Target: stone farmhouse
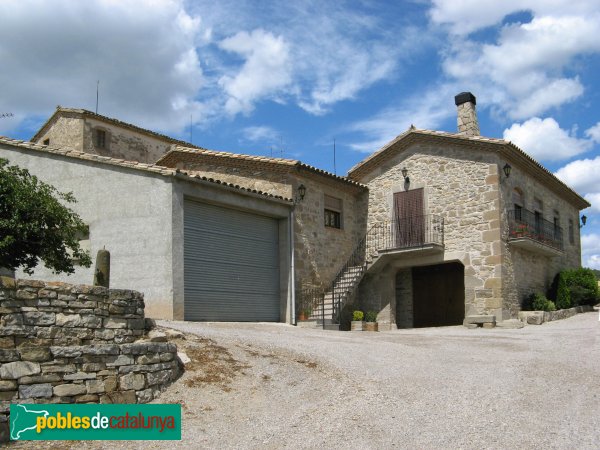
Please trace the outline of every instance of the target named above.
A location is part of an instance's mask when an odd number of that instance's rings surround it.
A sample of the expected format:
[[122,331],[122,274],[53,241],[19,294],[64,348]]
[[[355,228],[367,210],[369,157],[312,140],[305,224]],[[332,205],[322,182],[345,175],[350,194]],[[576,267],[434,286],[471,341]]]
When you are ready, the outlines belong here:
[[[493,314],[498,322],[515,317],[526,294],[546,290],[560,269],[581,266],[579,212],[590,204],[515,145],[507,141],[479,136],[475,96],[465,92],[454,97],[458,110],[458,133],[451,133],[410,128],[351,169],[343,178],[295,160],[212,151],[84,110],[59,107],[29,143],[0,137],[0,157],[24,168],[63,191],[72,191],[79,202],[73,207],[89,226],[89,235],[80,237],[93,254],[104,247],[111,252],[111,287],[132,289],[144,292],[148,317],[200,321],[277,321],[296,324],[301,313],[307,324],[337,326],[345,307],[377,311],[380,329],[460,324],[467,315]],[[40,266],[33,277],[90,284],[94,270],[81,267],[71,277],[58,276]]]

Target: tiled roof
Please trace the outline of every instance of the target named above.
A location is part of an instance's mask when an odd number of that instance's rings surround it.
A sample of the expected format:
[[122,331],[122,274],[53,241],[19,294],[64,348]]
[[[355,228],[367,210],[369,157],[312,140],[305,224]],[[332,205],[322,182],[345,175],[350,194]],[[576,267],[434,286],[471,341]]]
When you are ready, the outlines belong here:
[[273,167],[279,167],[284,171],[292,169],[296,169],[314,173],[333,180],[357,187],[363,189],[367,187],[363,184],[344,176],[339,176],[326,171],[304,163],[298,160],[260,156],[254,155],[240,154],[202,149],[197,149],[179,145],[174,145],[170,151],[157,161],[157,164],[163,164],[167,166],[173,165],[184,160],[183,156],[195,158],[215,158],[232,161],[239,161],[252,162],[260,164],[269,165]]
[[411,126],[407,131],[401,134],[364,160],[357,164],[349,170],[349,178],[357,180],[363,177],[395,154],[394,149],[398,150],[403,149],[417,139],[431,139],[442,140],[457,144],[485,146],[495,146],[495,150],[503,156],[517,161],[528,167],[530,171],[558,190],[563,192],[576,204],[582,209],[590,206],[590,203],[564,183],[542,165],[513,143],[502,139],[479,136],[468,136],[461,134],[430,130],[417,129]]
[[87,117],[109,123],[119,127],[124,128],[143,134],[145,134],[168,143],[178,145],[184,145],[187,147],[198,148],[202,148],[187,142],[175,139],[166,135],[142,128],[135,125],[95,113],[91,111],[83,109],[69,108],[58,106],[52,115],[42,126],[30,140],[35,142],[35,141],[39,140],[47,128],[55,118],[62,114],[74,114],[83,117]]
[[61,148],[43,145],[27,141],[12,139],[4,136],[0,136],[0,144],[4,144],[28,150],[32,150],[40,153],[55,154],[77,159],[98,162],[109,165],[123,167],[158,174],[164,176],[171,176],[186,179],[189,181],[200,181],[223,186],[244,192],[257,195],[268,198],[281,200],[285,202],[292,202],[292,200],[284,197],[230,183],[217,179],[204,176],[200,173],[181,170],[153,164],[149,164],[81,152],[68,148]]

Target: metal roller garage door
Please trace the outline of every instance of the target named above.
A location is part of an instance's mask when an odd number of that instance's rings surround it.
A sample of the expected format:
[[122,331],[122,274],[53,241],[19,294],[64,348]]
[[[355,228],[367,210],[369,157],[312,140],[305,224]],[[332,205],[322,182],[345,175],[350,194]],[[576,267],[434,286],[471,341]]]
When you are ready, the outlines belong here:
[[186,199],[184,207],[184,319],[194,321],[280,321],[278,227],[277,220],[267,217]]

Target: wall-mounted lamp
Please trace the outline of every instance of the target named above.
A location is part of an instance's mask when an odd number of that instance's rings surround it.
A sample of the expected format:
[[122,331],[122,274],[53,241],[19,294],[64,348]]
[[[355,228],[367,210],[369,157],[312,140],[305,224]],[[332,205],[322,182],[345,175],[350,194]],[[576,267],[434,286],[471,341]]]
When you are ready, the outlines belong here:
[[304,198],[306,194],[306,187],[302,184],[300,184],[297,189],[297,192],[294,200],[294,204],[297,204],[301,202]]
[[579,227],[581,228],[586,225],[587,217],[584,215],[582,215],[581,218],[581,223]]
[[503,168],[503,171],[506,178],[509,178],[512,168],[512,167],[510,164],[506,163]]
[[408,176],[408,170],[405,166],[401,171],[403,177],[405,182],[405,184],[410,184],[410,180]]

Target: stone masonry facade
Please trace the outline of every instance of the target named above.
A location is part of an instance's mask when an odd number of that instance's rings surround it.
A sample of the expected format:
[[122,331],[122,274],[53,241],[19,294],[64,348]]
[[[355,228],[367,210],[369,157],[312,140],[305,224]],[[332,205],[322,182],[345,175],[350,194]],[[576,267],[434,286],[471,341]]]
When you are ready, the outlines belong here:
[[[501,236],[503,261],[502,265],[503,269],[502,278],[505,306],[511,317],[515,317],[519,310],[522,302],[525,297],[535,292],[546,293],[555,275],[561,270],[580,266],[581,248],[580,244],[579,211],[569,200],[560,196],[553,192],[546,186],[530,176],[518,167],[513,167],[510,177],[501,182],[502,223],[507,223],[507,212],[514,208],[513,194],[517,188],[521,193],[524,201],[522,206],[525,210],[532,211],[542,208],[540,212],[545,221],[553,222],[556,217],[558,225],[562,228],[563,251],[554,256],[548,256],[522,249],[511,243],[508,234],[508,226],[503,227]],[[572,242],[569,235],[569,220],[572,225]]]
[[[425,214],[434,214],[444,218],[444,251],[441,255],[420,260],[418,255],[398,260],[386,268],[385,279],[394,279],[399,268],[420,265],[457,261],[464,265],[465,281],[465,314],[476,314],[491,313],[502,316],[500,217],[497,159],[495,155],[478,149],[455,145],[441,145],[433,143],[419,143],[389,159],[361,181],[369,186],[369,227],[374,223],[392,220],[393,193],[406,190],[401,168],[408,168],[410,180],[409,189],[424,188]],[[380,321],[388,323],[394,328],[396,321],[396,303],[401,304],[405,314],[410,314],[412,299],[403,299],[404,295],[412,295],[409,289],[395,290],[392,285],[387,291],[387,297],[379,299]],[[373,287],[369,287],[370,277],[363,282],[361,302],[371,304],[368,291],[377,291],[382,282],[379,276]],[[406,326],[407,318],[402,314],[398,314],[399,320]]]
[[0,277],[0,440],[7,437],[9,408],[11,403],[146,403],[157,397],[163,389],[179,376],[180,370],[176,345],[166,342],[151,342],[142,340],[145,328],[143,295],[134,291],[75,285]]

